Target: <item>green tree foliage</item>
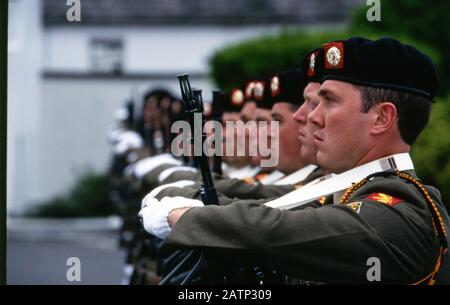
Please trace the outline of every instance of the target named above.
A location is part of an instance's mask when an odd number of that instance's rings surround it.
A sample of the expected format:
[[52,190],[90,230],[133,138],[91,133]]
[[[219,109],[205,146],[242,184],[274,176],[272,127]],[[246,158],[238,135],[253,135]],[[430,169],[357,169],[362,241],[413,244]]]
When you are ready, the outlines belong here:
[[34,209],[29,211],[28,216],[35,217],[95,217],[113,215],[113,208],[108,197],[108,179],[105,175],[90,173],[85,173],[80,178],[74,187],[64,196],[59,196],[53,199],[43,203]]
[[361,32],[379,34],[389,33],[395,36],[408,36],[434,47],[442,59],[442,63],[438,66],[441,79],[441,95],[450,91],[450,58],[448,55],[450,48],[450,31],[447,29],[450,24],[450,1],[446,0],[425,1],[423,0],[396,0],[394,1],[381,1],[381,22],[368,22],[366,16],[368,6],[362,6],[355,11],[351,19],[350,28],[350,32],[356,33]]
[[432,108],[432,113],[429,124],[413,146],[412,155],[418,175],[425,184],[429,184],[435,186],[440,190],[448,211],[450,211],[450,131],[450,122],[448,118],[450,118],[450,96],[438,99]]

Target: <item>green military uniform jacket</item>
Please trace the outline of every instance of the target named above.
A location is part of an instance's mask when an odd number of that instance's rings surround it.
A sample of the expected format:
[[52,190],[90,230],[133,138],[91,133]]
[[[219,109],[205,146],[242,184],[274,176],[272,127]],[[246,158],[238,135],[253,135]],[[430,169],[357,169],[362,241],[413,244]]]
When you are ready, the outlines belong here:
[[159,175],[165,170],[171,168],[176,167],[176,165],[170,164],[161,164],[146,174],[143,178],[144,186],[146,191],[150,191],[154,188],[160,185],[159,179]]
[[[217,192],[225,197],[232,199],[265,199],[277,197],[284,195],[296,189],[294,185],[282,185],[278,186],[274,185],[250,184],[244,181],[237,179],[219,179],[214,181]],[[169,187],[161,191],[156,197],[158,199],[168,196],[172,197],[177,196],[181,196],[187,198],[200,199],[199,189],[202,182],[198,182],[193,185],[181,188],[173,187]]]
[[[324,171],[319,168],[312,172],[307,178],[296,185],[266,185],[259,183],[253,184],[240,179],[232,179],[224,178],[218,175],[214,175],[214,183],[217,192],[224,196],[219,196],[219,201],[222,204],[229,204],[231,199],[268,199],[282,196],[294,190],[300,186],[316,179],[324,175]],[[197,191],[201,184],[201,176],[196,178],[195,173],[184,171],[174,173],[164,180],[162,184],[170,183],[185,179],[190,181],[189,177],[194,177],[199,182],[191,186],[182,188],[170,187],[161,191],[156,197],[159,199],[168,196],[172,197],[179,196],[196,199],[200,199],[200,195]]]
[[[426,280],[433,272],[440,253],[441,244],[434,227],[441,228],[439,223],[432,224],[432,213],[425,197],[411,181],[393,175],[386,177],[378,176],[359,187],[351,189],[341,198],[342,204],[314,205],[299,210],[280,210],[261,205],[267,200],[251,200],[232,203],[226,206],[209,206],[190,209],[182,216],[166,240],[166,246],[199,248],[206,251],[207,255],[215,260],[222,260],[223,264],[257,264],[278,270],[292,277],[319,282],[334,283],[357,283],[370,284],[367,275],[370,268],[369,262],[372,257],[378,259],[381,264],[381,283],[395,283],[408,284]],[[431,186],[425,186],[427,196],[433,199],[445,229],[449,230],[449,219],[441,200],[439,192]],[[438,276],[438,284],[448,279],[448,253]]]

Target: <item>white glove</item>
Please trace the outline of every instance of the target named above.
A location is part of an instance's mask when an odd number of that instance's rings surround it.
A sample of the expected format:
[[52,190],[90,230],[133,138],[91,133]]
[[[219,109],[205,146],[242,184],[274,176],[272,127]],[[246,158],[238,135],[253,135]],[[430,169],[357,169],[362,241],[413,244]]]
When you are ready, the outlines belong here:
[[119,107],[121,108],[117,109],[114,116],[116,121],[118,122],[122,122],[128,119],[129,117],[129,112],[127,108],[125,107]]
[[108,138],[108,142],[113,146],[114,146],[118,143],[119,139],[119,137],[122,133],[126,131],[126,130],[122,128],[117,128],[119,129],[115,129],[110,132],[107,138]]
[[133,131],[125,131],[121,133],[120,133],[117,138],[118,143],[114,146],[113,150],[115,154],[120,155],[124,154],[124,153],[130,149],[139,148],[143,147],[144,142],[143,141],[143,140],[139,134]]
[[150,198],[143,209],[139,212],[139,216],[141,217],[143,221],[144,229],[149,233],[161,239],[165,239],[168,234],[170,233],[171,229],[168,222],[168,216],[171,211],[180,208],[201,207],[205,205],[199,200],[189,199],[183,197],[177,196],[179,197],[165,197],[160,201],[154,198]]
[[189,180],[181,180],[179,181],[162,185],[158,186],[145,196],[143,200],[142,199],[141,209],[145,207],[150,201],[150,199],[155,197],[163,190],[169,187],[175,187],[182,188],[186,186],[192,185],[196,182]]

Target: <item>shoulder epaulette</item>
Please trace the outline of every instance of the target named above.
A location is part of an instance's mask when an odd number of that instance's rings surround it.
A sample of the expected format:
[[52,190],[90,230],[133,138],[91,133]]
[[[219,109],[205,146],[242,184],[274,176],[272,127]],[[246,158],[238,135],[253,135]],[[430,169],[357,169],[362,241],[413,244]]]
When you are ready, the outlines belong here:
[[431,285],[435,283],[435,277],[441,266],[442,256],[448,252],[447,237],[447,233],[440,213],[435,202],[430,196],[428,191],[418,179],[408,174],[398,171],[385,171],[370,175],[357,183],[355,183],[349,188],[344,193],[340,200],[340,204],[346,204],[349,200],[352,194],[353,194],[360,188],[372,179],[376,177],[386,177],[394,175],[411,183],[423,196],[432,215],[432,223],[434,231],[440,242],[440,252],[433,271],[426,277],[413,284],[421,284],[426,282]]

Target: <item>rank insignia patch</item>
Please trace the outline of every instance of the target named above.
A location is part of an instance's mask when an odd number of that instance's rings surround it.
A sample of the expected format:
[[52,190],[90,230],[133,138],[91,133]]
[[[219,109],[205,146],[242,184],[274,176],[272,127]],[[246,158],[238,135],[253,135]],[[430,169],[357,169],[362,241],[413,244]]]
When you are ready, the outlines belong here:
[[363,203],[361,202],[352,202],[346,205],[351,208],[354,212],[359,214],[361,207]]
[[399,199],[383,193],[372,193],[368,198],[368,199],[386,204],[390,206],[394,206],[402,201],[402,200]]
[[344,68],[344,46],[342,42],[332,42],[334,43],[324,44],[325,68],[328,69],[339,69]]

